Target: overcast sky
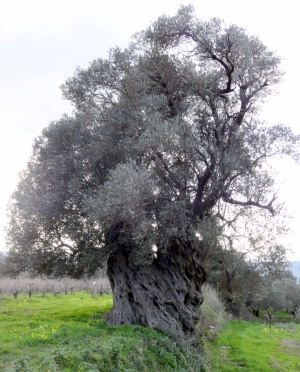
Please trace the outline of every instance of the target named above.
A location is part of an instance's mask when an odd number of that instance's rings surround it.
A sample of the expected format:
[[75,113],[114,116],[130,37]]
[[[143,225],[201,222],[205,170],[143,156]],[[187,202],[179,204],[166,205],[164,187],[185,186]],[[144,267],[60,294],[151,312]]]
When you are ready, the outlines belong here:
[[[247,29],[251,34],[258,35],[265,44],[283,58],[282,69],[286,72],[283,83],[278,87],[278,94],[268,99],[260,116],[271,124],[283,123],[292,127],[296,133],[300,133],[299,116],[299,99],[300,75],[299,70],[300,50],[299,11],[296,0],[275,1],[265,0],[215,0],[194,2],[181,0],[155,0],[144,2],[140,0],[12,0],[0,0],[0,123],[1,127],[0,146],[1,155],[0,230],[0,250],[4,248],[4,227],[6,223],[6,204],[18,181],[18,173],[25,167],[30,155],[32,141],[50,121],[59,119],[63,113],[72,113],[72,106],[66,101],[62,100],[59,86],[69,77],[73,75],[76,66],[85,67],[94,59],[107,56],[108,49],[115,46],[126,47],[133,33],[145,28],[160,15],[165,13],[173,16],[181,4],[194,4],[198,18],[205,20],[215,17],[223,18],[227,23],[234,23]],[[294,217],[289,223],[293,230],[287,240],[294,253],[291,259],[300,260],[300,196],[300,166],[294,164],[290,161],[277,163],[280,178],[283,183],[279,196],[285,200],[288,210]]]

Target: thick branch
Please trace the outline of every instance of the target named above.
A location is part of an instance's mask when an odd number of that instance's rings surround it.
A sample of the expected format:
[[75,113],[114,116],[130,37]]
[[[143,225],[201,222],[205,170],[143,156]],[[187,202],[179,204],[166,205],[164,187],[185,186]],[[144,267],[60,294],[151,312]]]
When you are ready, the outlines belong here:
[[226,88],[224,89],[220,89],[218,90],[218,94],[222,95],[225,94],[230,93],[234,91],[231,86],[232,82],[232,74],[234,70],[234,65],[227,59],[230,65],[230,67],[220,58],[219,58],[212,52],[210,52],[211,58],[221,64],[222,66],[225,70],[227,77],[227,81]]
[[203,194],[204,188],[207,182],[211,176],[212,175],[212,171],[211,167],[212,166],[208,167],[204,173],[198,180],[198,184],[196,196],[193,205],[193,219],[199,214],[201,207]]
[[178,180],[178,179],[174,173],[173,173],[164,159],[162,154],[158,152],[157,153],[157,157],[159,158],[162,163],[164,168],[168,174],[174,185],[176,189],[181,190],[182,188],[182,186]]
[[268,210],[272,215],[275,215],[275,210],[273,207],[273,203],[276,199],[276,196],[273,196],[273,197],[269,203],[265,205],[261,204],[250,199],[250,200],[244,202],[242,201],[235,200],[229,197],[225,194],[223,194],[222,197],[223,201],[224,201],[231,204],[243,206],[254,206],[259,208]]

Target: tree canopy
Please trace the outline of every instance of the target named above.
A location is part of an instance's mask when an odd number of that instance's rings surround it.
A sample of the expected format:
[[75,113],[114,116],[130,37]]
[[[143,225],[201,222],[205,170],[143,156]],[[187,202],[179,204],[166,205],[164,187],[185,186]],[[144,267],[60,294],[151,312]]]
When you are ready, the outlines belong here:
[[[201,263],[214,245],[220,245],[227,229],[238,229],[242,218],[267,219],[280,213],[282,204],[276,198],[276,182],[268,161],[271,157],[285,155],[298,160],[299,137],[283,124],[269,125],[259,120],[260,106],[281,80],[280,58],[266,48],[258,38],[250,35],[242,28],[214,19],[206,23],[195,18],[193,6],[182,6],[175,16],[161,16],[145,30],[135,35],[127,49],[112,48],[108,58],[95,60],[85,69],[78,68],[75,73],[62,87],[64,97],[75,105],[74,115],[50,124],[34,142],[32,156],[11,199],[9,210],[10,222],[7,235],[10,248],[8,262],[14,273],[24,268],[33,272],[76,277],[92,273],[106,263],[114,295],[114,306],[107,320],[113,324],[131,323],[142,324],[175,334],[188,337],[192,334],[202,300],[201,287],[205,276]],[[251,246],[255,232],[248,227],[247,238]]]

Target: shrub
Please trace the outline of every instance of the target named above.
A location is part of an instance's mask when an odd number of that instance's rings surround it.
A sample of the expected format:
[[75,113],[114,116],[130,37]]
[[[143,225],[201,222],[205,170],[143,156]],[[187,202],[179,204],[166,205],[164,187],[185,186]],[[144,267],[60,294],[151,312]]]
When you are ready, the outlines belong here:
[[228,322],[231,316],[224,310],[226,309],[225,304],[222,300],[216,289],[214,289],[209,283],[205,283],[202,288],[203,295],[204,297],[204,301],[201,307],[201,314],[199,323],[197,327],[197,331],[201,334],[210,338],[212,338],[216,335],[219,334],[224,327]]

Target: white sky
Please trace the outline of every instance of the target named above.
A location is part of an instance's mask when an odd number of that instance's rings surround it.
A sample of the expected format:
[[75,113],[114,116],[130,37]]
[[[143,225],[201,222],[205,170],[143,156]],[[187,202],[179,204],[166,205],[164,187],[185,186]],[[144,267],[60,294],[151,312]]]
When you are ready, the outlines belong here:
[[[1,127],[0,146],[1,178],[0,189],[0,250],[4,248],[4,227],[6,223],[6,204],[18,181],[18,173],[25,167],[30,155],[32,141],[50,121],[59,119],[63,113],[71,113],[72,108],[68,102],[62,100],[59,86],[69,77],[73,75],[76,66],[87,67],[90,61],[99,57],[106,57],[108,49],[115,46],[126,47],[133,33],[145,28],[160,15],[164,13],[173,15],[181,4],[189,4],[193,1],[177,0],[155,0],[144,2],[140,0],[10,0],[0,0],[0,123]],[[291,126],[296,133],[300,133],[300,126],[298,121],[300,76],[299,70],[300,50],[299,11],[296,0],[253,0],[249,1],[237,0],[219,0],[199,1],[194,3],[198,18],[205,20],[215,17],[223,18],[227,23],[234,23],[245,28],[252,34],[258,35],[265,44],[283,58],[282,67],[286,74],[283,82],[278,88],[278,94],[270,98],[263,110],[261,117],[272,124],[283,123]],[[284,183],[280,193],[281,198],[285,200],[289,211],[295,217],[289,222],[293,231],[286,241],[295,252],[291,259],[300,261],[300,196],[300,167],[290,161],[277,163],[281,179]]]

